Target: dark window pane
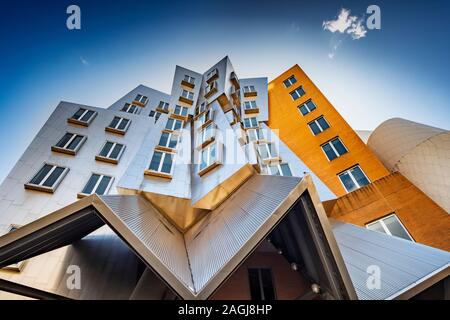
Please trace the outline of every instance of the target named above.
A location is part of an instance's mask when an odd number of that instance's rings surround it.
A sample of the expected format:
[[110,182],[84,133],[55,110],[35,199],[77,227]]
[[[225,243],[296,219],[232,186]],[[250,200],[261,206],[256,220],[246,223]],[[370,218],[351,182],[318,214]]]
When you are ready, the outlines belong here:
[[323,145],[322,148],[324,152],[325,152],[327,156],[330,161],[336,158],[337,156],[333,149],[332,148],[328,142],[327,144]]
[[30,183],[35,184],[40,184],[40,183],[42,180],[48,173],[52,168],[53,166],[47,164],[46,163],[32,179],[30,182]]
[[76,148],[82,140],[83,138],[83,136],[79,135],[77,135],[68,146],[67,149],[71,150],[75,150]]
[[165,128],[169,130],[172,130],[173,126],[174,119],[169,118],[166,124],[166,127]]
[[110,183],[111,179],[111,177],[105,176],[104,175],[98,186],[96,190],[95,189],[95,193],[101,195],[105,194],[107,188],[109,183]]
[[355,180],[356,180],[360,187],[367,185],[370,183],[369,181],[364,174],[359,166],[357,166],[351,170],[351,172]]
[[118,117],[114,117],[112,121],[109,126],[109,127],[114,128],[116,128],[117,125],[120,120],[120,118]]
[[127,111],[130,106],[130,104],[126,103],[122,109],[122,111]]
[[322,117],[321,117],[317,119],[317,121],[321,127],[323,131],[329,128],[329,126],[325,119]]
[[57,167],[50,175],[43,184],[43,186],[50,187],[52,187],[60,176],[64,170],[65,169],[61,167]]
[[72,117],[73,119],[77,119],[78,120],[81,116],[86,110],[87,109],[80,108]]
[[315,135],[319,134],[321,131],[321,130],[317,124],[316,122],[313,122],[309,124],[309,125],[311,129],[314,134]]
[[149,169],[151,170],[158,171],[159,165],[161,161],[162,155],[162,153],[160,152],[155,151],[153,155]]
[[109,157],[112,159],[117,159],[123,147],[124,146],[120,144],[116,144],[111,153]]
[[79,120],[87,122],[92,116],[94,113],[94,111],[90,110]]
[[170,139],[169,146],[169,148],[175,148],[177,144],[177,137],[176,135],[172,135]]
[[152,112],[151,110],[149,116],[152,117],[153,117],[155,113],[156,112],[152,110]]
[[119,124],[118,129],[121,130],[125,130],[125,129],[127,126],[129,122],[129,120],[127,119],[122,119],[122,122]]
[[165,156],[162,167],[161,172],[168,173],[170,173],[172,165],[172,154],[166,153]]
[[292,176],[292,173],[288,164],[282,164],[280,165],[283,175],[284,176]]
[[269,301],[274,300],[275,298],[275,294],[272,281],[272,274],[270,269],[260,269],[261,275],[261,281],[263,286],[264,300]]
[[91,194],[93,190],[93,189],[97,182],[100,177],[100,175],[94,174],[92,174],[86,185],[82,191],[82,193],[87,194]]
[[182,126],[182,122],[180,120],[176,120],[175,123],[174,131],[175,130],[179,130]]
[[56,146],[62,148],[64,147],[71,138],[74,135],[70,133],[66,133],[63,137],[57,144]]
[[343,154],[347,153],[347,150],[343,144],[340,140],[341,139],[336,139],[332,141],[332,143],[339,155],[343,155]]
[[306,103],[306,104],[310,112],[314,110],[315,108],[316,110],[316,107],[312,100],[311,100],[307,102]]
[[339,177],[344,185],[347,192],[351,192],[356,189],[356,186],[350,176],[348,172],[341,174]]
[[163,132],[160,138],[159,145],[162,146],[167,146],[167,143],[169,138],[169,134],[165,132]]
[[142,97],[142,95],[138,94],[135,100],[138,101],[140,101]]
[[251,300],[256,301],[260,301],[262,300],[261,289],[259,278],[259,270],[257,269],[248,269],[249,281]]
[[113,143],[111,142],[107,142],[104,146],[100,153],[100,156],[106,157],[108,154],[110,150],[113,145]]
[[309,112],[306,106],[305,105],[301,105],[300,108],[299,108],[303,116],[304,115],[305,115],[309,113]]

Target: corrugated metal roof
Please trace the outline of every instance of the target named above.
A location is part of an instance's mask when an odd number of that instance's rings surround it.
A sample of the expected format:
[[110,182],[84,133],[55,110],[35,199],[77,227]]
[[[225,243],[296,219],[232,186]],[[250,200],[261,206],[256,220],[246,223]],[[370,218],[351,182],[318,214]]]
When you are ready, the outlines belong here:
[[[349,224],[331,220],[332,229],[359,299],[392,299],[398,297],[427,279],[432,275],[441,274],[440,278],[450,275],[450,253],[427,246]],[[381,285],[379,289],[369,289],[366,282],[370,275],[367,271],[368,266],[379,266]]]

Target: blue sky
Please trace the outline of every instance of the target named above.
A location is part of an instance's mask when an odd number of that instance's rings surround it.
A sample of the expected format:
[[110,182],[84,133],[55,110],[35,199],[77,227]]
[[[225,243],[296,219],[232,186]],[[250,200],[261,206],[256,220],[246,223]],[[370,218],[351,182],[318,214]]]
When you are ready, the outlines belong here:
[[[206,2],[182,1],[92,1],[2,1],[0,8],[0,86],[0,133],[3,138],[3,155],[0,160],[0,179],[4,178],[61,99],[105,108],[140,83],[169,93],[173,72],[176,64],[201,72],[224,56],[229,55],[240,77],[268,76],[270,80],[296,63],[301,66],[355,129],[372,129],[388,118],[401,117],[448,129],[450,116],[449,64],[450,38],[447,33],[450,28],[450,1],[250,1],[218,0]],[[336,19],[342,8],[350,10],[353,16],[362,19],[369,4],[377,4],[381,9],[381,30],[369,30],[364,37],[354,41],[347,33],[332,32],[323,29],[323,22]],[[66,7],[75,3],[81,7],[81,30],[67,30],[66,25]],[[331,59],[330,54],[337,43],[338,47]]]

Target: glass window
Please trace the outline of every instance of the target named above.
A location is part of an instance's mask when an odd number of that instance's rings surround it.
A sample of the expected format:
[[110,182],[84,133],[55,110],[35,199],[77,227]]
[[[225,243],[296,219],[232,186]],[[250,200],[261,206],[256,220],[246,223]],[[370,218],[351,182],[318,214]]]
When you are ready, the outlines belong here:
[[253,117],[249,118],[245,118],[244,121],[244,128],[249,128],[258,127],[258,122],[256,117]]
[[172,130],[173,131],[181,129],[183,125],[183,121],[177,119],[169,118],[166,124],[166,127],[164,127],[168,130]]
[[213,77],[218,74],[218,70],[216,68],[207,73],[206,78],[208,80],[212,78]]
[[194,96],[194,93],[190,91],[184,90],[183,88],[181,96],[187,99],[192,100],[193,100]]
[[305,103],[299,106],[298,108],[302,115],[304,116],[316,109],[316,105],[314,104],[312,100],[310,100]]
[[91,122],[93,118],[96,113],[95,111],[90,110],[82,108],[80,108],[71,118],[82,122],[89,123]]
[[160,146],[170,148],[175,148],[178,142],[178,135],[172,133],[164,132],[163,132],[160,138],[159,145]]
[[212,141],[214,137],[215,133],[215,128],[214,124],[211,123],[202,130],[201,131],[198,136],[198,146],[200,146],[209,141]]
[[[78,150],[81,146],[85,139],[85,136],[71,133],[66,133],[58,142],[55,146],[56,147],[62,149],[74,151]],[[56,151],[58,150],[53,150]]]
[[362,170],[359,165],[356,166],[338,175],[347,192],[351,192],[370,183],[369,179],[366,176]]
[[325,120],[324,116],[321,116],[308,124],[310,128],[314,135],[318,135],[320,133],[324,131],[330,127],[326,120]]
[[263,140],[264,138],[264,136],[262,130],[258,128],[259,129],[251,129],[247,130],[247,134],[249,139],[249,141],[256,141]]
[[256,101],[252,100],[254,101],[245,101],[244,104],[244,109],[246,110],[253,109],[257,109]]
[[265,159],[274,158],[278,156],[278,151],[277,153],[276,145],[273,143],[263,143],[265,144],[260,144],[258,145],[258,149],[261,159]]
[[99,156],[115,160],[118,160],[122,153],[124,149],[124,145],[118,143],[107,141],[103,147],[99,154]]
[[184,81],[188,83],[194,84],[195,80],[196,79],[188,75],[185,75],[184,77]]
[[326,155],[329,160],[331,161],[335,159],[348,152],[348,151],[344,145],[338,137],[321,146]]
[[145,96],[138,94],[136,97],[135,101],[139,102],[143,104],[146,104],[148,100],[149,99]]
[[283,82],[286,88],[288,88],[297,82],[296,78],[292,74],[292,76],[285,80]]
[[94,194],[102,195],[106,194],[112,181],[112,177],[104,175],[98,174],[92,174],[82,191],[82,195],[83,194],[87,195],[96,193]]
[[214,116],[214,111],[211,109],[209,109],[198,118],[198,120],[201,126],[213,120]]
[[150,170],[163,173],[170,174],[171,174],[172,167],[173,161],[173,154],[165,152],[155,151],[152,158],[149,168]]
[[217,152],[217,143],[214,143],[205,148],[201,151],[201,161],[199,167],[199,171],[201,171],[216,163],[218,161]]
[[188,109],[187,107],[183,107],[178,105],[175,106],[174,114],[179,115],[185,117],[188,115]]
[[256,301],[270,301],[275,299],[275,292],[273,284],[272,275],[271,269],[267,268],[249,268],[248,270],[250,291],[251,296],[251,300]]
[[406,240],[413,241],[412,237],[411,237],[406,229],[395,214],[392,214],[388,216],[366,225],[367,228],[375,231],[385,233],[389,235],[398,237],[402,238]]
[[162,101],[160,101],[158,105],[158,108],[165,111],[168,111],[169,107],[169,103]]
[[123,118],[115,116],[112,121],[109,125],[108,127],[114,129],[124,131],[126,130],[130,121],[130,120]]
[[298,99],[306,94],[303,88],[301,86],[299,87],[294,90],[290,92],[290,94],[293,100],[297,100]]
[[243,92],[245,93],[256,92],[255,87],[256,86],[251,85],[249,86],[244,86],[243,88]]
[[122,109],[121,111],[133,114],[138,114],[140,111],[139,107],[133,104],[126,103]]
[[30,181],[27,185],[32,185],[44,187],[49,188],[55,188],[59,182],[63,177],[63,174],[69,170],[67,168],[48,164],[44,164],[42,168],[38,172]]

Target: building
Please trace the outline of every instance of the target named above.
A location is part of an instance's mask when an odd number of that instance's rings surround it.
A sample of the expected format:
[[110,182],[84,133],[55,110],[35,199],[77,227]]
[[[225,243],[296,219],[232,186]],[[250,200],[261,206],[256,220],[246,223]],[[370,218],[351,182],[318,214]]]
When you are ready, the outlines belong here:
[[[341,198],[357,192],[388,176],[389,172],[300,69],[297,65],[269,84],[267,78],[239,79],[229,58],[225,58],[201,74],[177,65],[170,95],[141,85],[106,109],[66,102],[59,104],[0,187],[0,268],[0,298],[113,299],[389,299],[427,298],[432,294],[442,298],[448,293],[448,276],[450,272],[450,253],[347,223],[361,224],[342,213],[333,213]],[[377,265],[386,277],[380,279],[381,287],[375,290],[366,286],[367,268]],[[422,192],[421,195],[440,219],[440,208]],[[313,109],[322,111],[315,117]]]

